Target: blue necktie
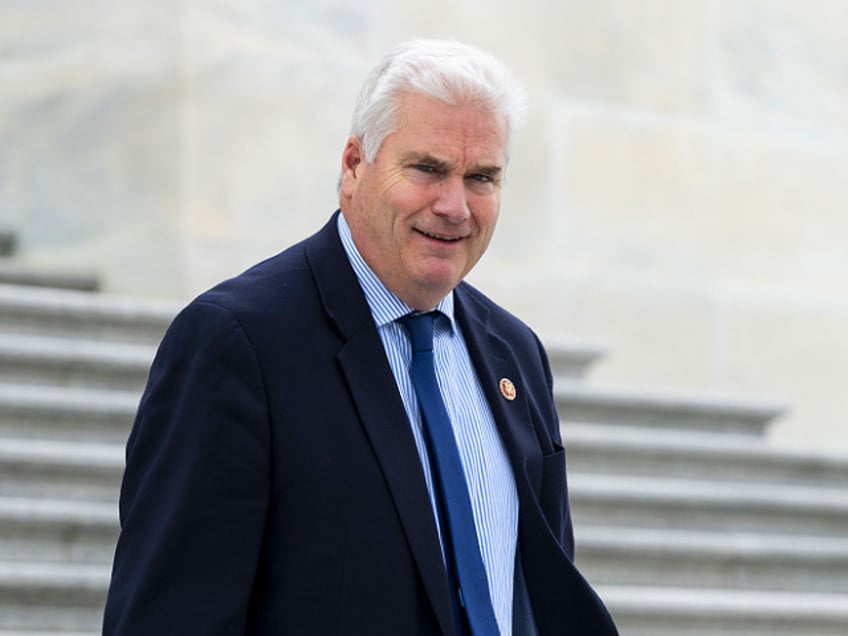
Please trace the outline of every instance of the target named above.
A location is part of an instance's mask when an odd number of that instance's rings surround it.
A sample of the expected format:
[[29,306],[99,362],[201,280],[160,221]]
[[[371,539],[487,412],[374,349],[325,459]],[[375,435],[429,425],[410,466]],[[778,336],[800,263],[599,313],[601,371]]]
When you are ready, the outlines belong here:
[[451,423],[437,383],[434,365],[433,342],[434,322],[438,312],[407,315],[400,320],[409,333],[412,345],[411,375],[423,416],[425,434],[436,491],[437,506],[449,579],[455,592],[453,601],[458,614],[459,634],[467,633],[463,626],[463,608],[472,636],[498,636],[499,632],[490,596],[485,568],[481,557],[469,494]]

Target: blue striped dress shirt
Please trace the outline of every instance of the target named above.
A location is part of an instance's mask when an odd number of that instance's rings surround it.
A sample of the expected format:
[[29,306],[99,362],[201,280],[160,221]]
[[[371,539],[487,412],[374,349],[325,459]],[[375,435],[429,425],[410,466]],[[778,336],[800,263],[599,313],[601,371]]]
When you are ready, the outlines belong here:
[[[480,546],[496,617],[502,636],[512,635],[513,586],[517,536],[518,498],[512,470],[478,377],[471,361],[460,329],[454,318],[454,298],[451,292],[435,308],[444,314],[435,321],[434,352],[437,379],[452,423],[469,491]],[[409,370],[412,356],[410,340],[397,319],[413,311],[381,282],[360,255],[353,241],[344,215],[338,216],[338,229],[344,248],[366,297],[408,416],[434,511],[436,503],[431,472],[423,433],[421,416]]]

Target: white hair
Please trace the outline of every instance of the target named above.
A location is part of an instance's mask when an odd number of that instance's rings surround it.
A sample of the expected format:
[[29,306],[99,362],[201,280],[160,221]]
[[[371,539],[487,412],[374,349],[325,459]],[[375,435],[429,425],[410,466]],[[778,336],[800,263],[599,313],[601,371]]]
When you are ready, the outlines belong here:
[[522,87],[503,64],[492,55],[469,45],[451,41],[413,40],[392,48],[365,81],[355,105],[350,133],[361,140],[364,156],[367,163],[373,163],[386,137],[396,130],[397,112],[402,93],[411,91],[447,104],[457,105],[471,102],[480,105],[486,112],[505,117],[507,136],[505,152],[508,158],[512,134],[523,121],[526,113],[526,95]]

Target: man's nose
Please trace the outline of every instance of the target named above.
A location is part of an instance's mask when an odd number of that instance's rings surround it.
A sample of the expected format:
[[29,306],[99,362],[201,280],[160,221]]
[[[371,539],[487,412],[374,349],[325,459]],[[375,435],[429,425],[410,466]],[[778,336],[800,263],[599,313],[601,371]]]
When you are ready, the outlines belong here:
[[469,217],[470,213],[468,206],[466,187],[464,180],[460,177],[451,177],[440,182],[438,186],[438,196],[432,206],[433,213],[446,218],[450,221],[456,223],[462,222]]

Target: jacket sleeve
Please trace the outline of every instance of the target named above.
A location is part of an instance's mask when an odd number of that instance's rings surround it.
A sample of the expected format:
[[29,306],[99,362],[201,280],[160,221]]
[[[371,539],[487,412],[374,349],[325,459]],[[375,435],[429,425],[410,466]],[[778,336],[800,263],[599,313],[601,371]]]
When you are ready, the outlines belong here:
[[104,618],[104,635],[165,634],[243,634],[249,601],[263,537],[270,482],[270,434],[266,394],[257,358],[247,335],[233,315],[218,305],[196,301],[180,314],[169,329],[156,356],[127,446],[127,463],[121,491],[120,508],[121,527]]

